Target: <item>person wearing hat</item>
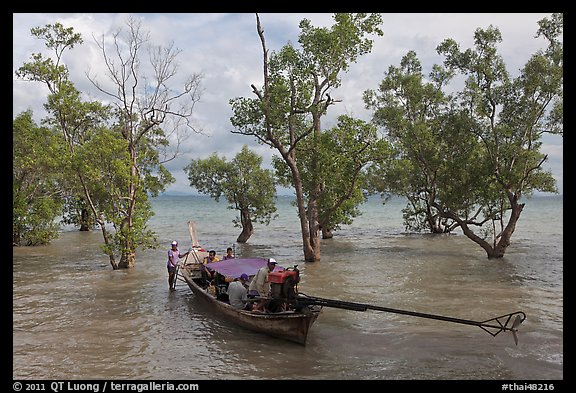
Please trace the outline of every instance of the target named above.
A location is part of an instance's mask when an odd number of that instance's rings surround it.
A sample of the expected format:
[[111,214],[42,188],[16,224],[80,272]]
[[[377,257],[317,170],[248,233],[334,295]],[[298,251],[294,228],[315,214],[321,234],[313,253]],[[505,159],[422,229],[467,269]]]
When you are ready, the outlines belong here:
[[180,254],[178,247],[178,241],[172,241],[171,248],[168,252],[168,261],[167,261],[168,279],[170,292],[175,290],[174,283],[175,285],[176,267],[177,269],[179,259],[189,254],[191,250],[189,250],[184,254]]
[[251,310],[251,304],[247,302],[247,283],[249,279],[248,275],[246,273],[242,273],[240,277],[231,282],[228,286],[227,292],[229,297],[229,302],[235,309],[240,309]]
[[253,311],[262,311],[265,307],[268,302],[266,299],[268,297],[270,290],[269,273],[273,271],[276,266],[277,262],[274,258],[269,258],[266,265],[259,269],[257,273],[252,280],[249,286],[249,290],[248,295],[253,298],[257,296],[264,299],[259,302],[253,307]]

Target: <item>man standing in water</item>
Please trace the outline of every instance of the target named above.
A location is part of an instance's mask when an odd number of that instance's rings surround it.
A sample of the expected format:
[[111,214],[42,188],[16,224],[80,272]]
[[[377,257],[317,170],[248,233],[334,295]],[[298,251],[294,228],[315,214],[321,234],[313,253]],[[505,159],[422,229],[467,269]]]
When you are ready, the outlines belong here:
[[190,250],[184,254],[180,254],[178,247],[178,242],[174,240],[171,244],[171,248],[168,252],[168,259],[167,263],[169,287],[170,291],[175,291],[176,267],[177,269],[179,259],[189,254]]

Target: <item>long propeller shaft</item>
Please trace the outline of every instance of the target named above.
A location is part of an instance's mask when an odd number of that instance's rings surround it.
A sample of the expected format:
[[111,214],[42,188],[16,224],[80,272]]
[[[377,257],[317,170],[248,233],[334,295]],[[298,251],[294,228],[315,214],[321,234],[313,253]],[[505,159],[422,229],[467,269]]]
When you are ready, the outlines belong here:
[[476,326],[481,328],[493,336],[495,336],[503,331],[512,331],[516,344],[518,343],[516,334],[517,328],[526,318],[525,312],[519,311],[510,313],[483,321],[476,321],[439,315],[385,307],[367,304],[315,297],[299,294],[296,301],[300,305],[314,305],[358,311],[374,310],[431,319],[439,320],[461,324]]

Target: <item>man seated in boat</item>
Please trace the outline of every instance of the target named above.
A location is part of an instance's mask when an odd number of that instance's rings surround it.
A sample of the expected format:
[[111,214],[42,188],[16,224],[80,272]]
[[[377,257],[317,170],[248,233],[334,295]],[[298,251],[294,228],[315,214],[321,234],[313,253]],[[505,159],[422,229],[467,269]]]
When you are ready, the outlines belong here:
[[266,308],[269,302],[270,285],[269,278],[269,274],[276,267],[277,261],[273,258],[269,258],[266,265],[259,269],[255,276],[253,278],[249,286],[248,295],[249,298],[261,298],[261,300],[254,304],[252,311],[260,312],[267,311]]
[[219,259],[216,255],[216,251],[214,250],[210,250],[208,256],[205,257],[203,261],[202,271],[203,276],[206,275],[205,279],[210,280],[216,278],[216,272],[209,268],[208,264],[219,261]]
[[216,255],[216,250],[210,250],[208,255],[204,259],[202,267],[202,274],[204,278],[209,284],[209,291],[219,300],[228,301],[228,296],[227,292],[228,286],[230,282],[234,281],[234,278],[226,276],[210,268],[210,264],[219,261],[219,259]]
[[229,304],[236,309],[252,310],[252,305],[248,302],[247,293],[247,284],[249,277],[246,273],[242,273],[240,277],[229,284],[228,288]]
[[234,259],[235,257],[233,253],[233,251],[232,247],[228,247],[226,251],[226,255],[223,257],[223,261],[224,260]]

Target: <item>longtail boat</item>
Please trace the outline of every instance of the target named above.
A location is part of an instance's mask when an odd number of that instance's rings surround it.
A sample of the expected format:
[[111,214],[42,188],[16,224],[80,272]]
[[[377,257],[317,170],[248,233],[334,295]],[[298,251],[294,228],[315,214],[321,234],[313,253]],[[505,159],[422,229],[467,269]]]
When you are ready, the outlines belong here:
[[358,311],[375,310],[480,327],[480,328],[494,337],[502,332],[511,332],[516,344],[518,344],[517,328],[526,318],[525,312],[519,311],[481,321],[477,321],[366,304],[309,296],[298,291],[300,277],[297,265],[286,268],[278,265],[269,273],[270,293],[267,298],[280,305],[276,311],[255,312],[233,308],[224,298],[212,293],[210,289],[210,281],[203,272],[207,269],[219,273],[215,276],[224,278],[219,285],[222,292],[226,292],[227,280],[237,279],[244,273],[251,278],[255,276],[259,269],[267,264],[268,258],[240,258],[214,262],[204,265],[203,259],[208,253],[198,245],[195,223],[191,221],[188,225],[193,246],[190,250],[194,260],[188,261],[188,257],[179,267],[177,278],[186,282],[198,300],[207,304],[218,314],[245,328],[305,345],[311,327],[318,317],[323,307],[330,307]]
[[[305,345],[308,333],[321,311],[321,307],[311,305],[296,308],[292,307],[278,312],[255,312],[233,308],[226,300],[221,300],[209,291],[208,281],[202,277],[202,267],[198,260],[180,266],[180,275],[194,294],[198,300],[208,305],[214,312],[243,327],[275,337],[284,339]],[[239,277],[243,272],[252,278],[259,269],[267,264],[267,259],[259,258],[240,258],[210,263],[210,269],[217,272],[223,276],[234,279]],[[285,272],[292,272],[277,265],[273,272],[280,277]]]

